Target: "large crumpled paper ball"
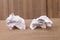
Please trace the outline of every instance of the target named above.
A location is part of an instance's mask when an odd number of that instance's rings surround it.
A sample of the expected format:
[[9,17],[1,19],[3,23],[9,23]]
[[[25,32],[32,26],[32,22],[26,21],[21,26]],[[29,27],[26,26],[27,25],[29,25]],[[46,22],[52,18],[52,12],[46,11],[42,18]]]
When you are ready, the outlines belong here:
[[30,28],[33,30],[39,26],[39,27],[43,28],[52,27],[53,22],[46,16],[40,16],[39,18],[33,19],[30,25]]
[[13,15],[15,14],[13,13],[12,12],[6,20],[6,23],[10,30],[11,30],[15,27],[19,29],[24,29],[25,31],[26,28],[24,19],[17,15]]

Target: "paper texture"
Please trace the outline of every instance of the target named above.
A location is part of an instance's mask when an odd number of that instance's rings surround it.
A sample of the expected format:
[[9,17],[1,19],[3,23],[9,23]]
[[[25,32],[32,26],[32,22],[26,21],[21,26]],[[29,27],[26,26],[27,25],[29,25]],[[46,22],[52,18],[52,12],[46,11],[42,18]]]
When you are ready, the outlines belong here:
[[19,29],[24,29],[25,31],[26,28],[24,19],[17,15],[13,15],[15,14],[13,13],[12,12],[6,20],[6,23],[11,31],[14,27],[14,26],[18,28]]
[[53,22],[46,16],[40,16],[39,18],[33,19],[30,25],[30,28],[33,30],[38,26],[42,28],[52,27]]

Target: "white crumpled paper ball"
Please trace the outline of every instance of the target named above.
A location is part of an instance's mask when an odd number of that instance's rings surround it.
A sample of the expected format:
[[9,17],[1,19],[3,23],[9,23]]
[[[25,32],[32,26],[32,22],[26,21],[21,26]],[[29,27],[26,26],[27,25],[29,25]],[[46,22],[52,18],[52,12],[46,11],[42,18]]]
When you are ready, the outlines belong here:
[[14,27],[14,26],[19,29],[24,29],[25,31],[26,28],[24,19],[17,15],[13,15],[15,14],[13,13],[12,12],[6,20],[6,23],[11,31]]
[[36,27],[40,26],[38,27],[44,28],[51,27],[53,23],[47,16],[40,16],[39,18],[35,19],[33,19],[30,25],[30,27],[33,31]]

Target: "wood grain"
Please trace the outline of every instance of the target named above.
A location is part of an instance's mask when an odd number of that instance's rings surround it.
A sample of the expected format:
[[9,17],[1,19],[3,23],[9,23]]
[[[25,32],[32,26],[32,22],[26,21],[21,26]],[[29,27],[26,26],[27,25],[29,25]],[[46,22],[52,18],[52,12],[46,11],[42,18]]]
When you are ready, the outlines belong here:
[[0,6],[1,10],[0,8],[1,12],[0,13],[2,13],[0,19],[6,19],[6,16],[7,18],[9,14],[13,12],[17,15],[18,15],[26,19],[36,18],[40,16],[41,15],[46,15],[46,0],[2,0],[0,1],[1,3],[0,2],[1,8]]
[[24,18],[29,18],[27,19],[32,18],[36,18],[40,16],[41,15],[46,15],[46,0],[14,0],[14,9],[15,11],[14,12],[18,15],[19,15]]
[[3,0],[0,0],[0,19],[4,18],[3,17],[2,14],[3,16]]
[[13,4],[14,6],[13,2],[14,4],[13,0],[8,0],[8,5],[9,11],[8,15],[9,14],[12,12],[14,12],[13,6],[14,8]]
[[8,15],[8,0],[0,0],[0,19],[6,19]]
[[25,19],[31,19],[36,18],[42,15],[46,15],[51,18],[60,18],[60,0],[0,0],[0,19],[6,19],[11,12],[14,12],[15,14],[20,16],[24,18]]
[[4,20],[5,19],[6,19],[8,15],[8,0],[3,0],[3,16],[2,14]]
[[52,18],[60,18],[60,0],[47,0],[48,10],[48,16]]

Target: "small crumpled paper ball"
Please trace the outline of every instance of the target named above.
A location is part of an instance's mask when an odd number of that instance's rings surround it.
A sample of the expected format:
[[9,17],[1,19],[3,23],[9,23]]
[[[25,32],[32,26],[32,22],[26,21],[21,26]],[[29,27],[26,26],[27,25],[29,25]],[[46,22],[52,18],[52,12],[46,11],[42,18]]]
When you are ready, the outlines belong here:
[[13,14],[15,13],[11,13],[7,19],[6,18],[6,23],[11,31],[14,27],[15,27],[19,29],[24,29],[25,31],[26,28],[24,19],[19,16],[15,15]]
[[47,16],[40,16],[39,18],[35,19],[33,19],[30,25],[30,28],[33,30],[38,27],[44,28],[51,27],[53,23]]

